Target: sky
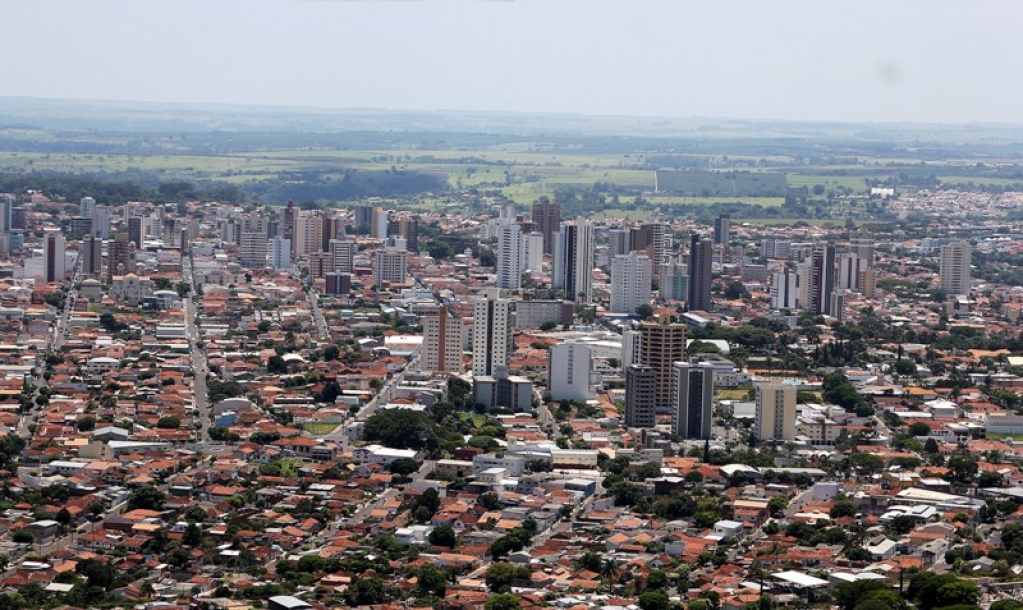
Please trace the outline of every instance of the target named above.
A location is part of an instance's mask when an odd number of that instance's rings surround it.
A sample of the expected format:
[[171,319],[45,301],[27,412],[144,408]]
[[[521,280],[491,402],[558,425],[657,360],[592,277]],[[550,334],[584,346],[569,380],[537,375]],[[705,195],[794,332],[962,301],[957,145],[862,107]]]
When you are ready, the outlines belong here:
[[318,107],[545,112],[603,115],[850,121],[901,121],[955,123],[1023,123],[1023,10],[1015,0],[156,0],[35,0],[0,2],[4,55],[0,62],[0,95],[70,99],[259,104]]

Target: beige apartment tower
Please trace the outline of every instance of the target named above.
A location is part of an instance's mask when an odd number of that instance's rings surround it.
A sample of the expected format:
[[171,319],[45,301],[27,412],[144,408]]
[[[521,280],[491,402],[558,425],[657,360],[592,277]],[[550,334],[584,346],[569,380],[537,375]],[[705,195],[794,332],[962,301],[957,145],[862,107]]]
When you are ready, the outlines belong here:
[[941,246],[939,271],[940,279],[940,288],[952,295],[967,295],[970,291],[972,248],[968,242],[961,240],[956,240]]
[[640,323],[639,327],[641,334],[640,358],[643,366],[651,368],[656,375],[656,384],[655,399],[657,408],[666,412],[672,408],[672,390],[673,366],[675,362],[685,361],[686,333],[686,325],[678,323],[670,323],[666,317],[658,321]]
[[463,324],[461,319],[451,314],[446,306],[436,305],[424,311],[421,317],[424,335],[422,355],[420,370],[424,371],[461,373],[462,341],[462,334]]
[[756,417],[754,430],[758,441],[785,441],[794,440],[796,433],[796,419],[797,389],[795,385],[778,383],[757,383],[756,388]]

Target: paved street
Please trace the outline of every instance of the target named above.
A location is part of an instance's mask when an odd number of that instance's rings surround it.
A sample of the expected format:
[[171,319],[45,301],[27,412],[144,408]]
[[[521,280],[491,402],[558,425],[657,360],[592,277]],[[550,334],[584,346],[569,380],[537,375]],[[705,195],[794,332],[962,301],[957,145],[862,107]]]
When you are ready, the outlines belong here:
[[[205,354],[199,346],[202,338],[198,322],[198,314],[197,307],[191,297],[183,298],[183,305],[187,336],[189,341],[192,366],[194,376],[192,388],[196,412],[201,425],[197,440],[202,443],[208,443],[210,423],[207,384],[206,380],[209,370]],[[195,289],[191,272],[191,260],[184,258],[184,279]]]

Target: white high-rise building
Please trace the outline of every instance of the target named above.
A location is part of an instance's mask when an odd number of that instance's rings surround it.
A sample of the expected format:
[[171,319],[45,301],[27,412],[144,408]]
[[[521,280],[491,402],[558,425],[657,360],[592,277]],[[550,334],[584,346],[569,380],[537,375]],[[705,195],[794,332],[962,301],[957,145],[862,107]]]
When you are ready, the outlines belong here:
[[498,223],[497,268],[496,286],[503,289],[519,289],[521,285],[523,254],[523,244],[521,228],[516,220],[513,208],[509,207],[503,211]]
[[668,258],[670,259],[660,267],[659,289],[660,299],[666,301],[680,301],[688,298],[688,267],[680,261]]
[[542,233],[537,232],[533,232],[523,236],[523,269],[531,271],[541,271],[543,266],[544,242],[544,237]]
[[590,378],[592,362],[592,352],[588,347],[572,342],[566,342],[553,347],[550,352],[549,382],[548,386],[552,399],[557,401],[564,400],[591,400],[595,395],[591,390]]
[[80,199],[80,207],[79,216],[88,218],[91,217],[96,206],[96,200],[92,197],[84,197]]
[[625,330],[622,336],[622,342],[621,365],[622,370],[626,370],[629,366],[642,363],[641,353],[642,339],[642,335],[641,331],[635,330]]
[[578,217],[575,221],[564,223],[556,237],[553,269],[552,288],[565,290],[565,299],[576,302],[588,302],[592,300],[592,277],[594,254],[593,227],[591,223],[582,217]]
[[98,206],[93,210],[92,219],[92,234],[103,239],[110,238],[111,228],[112,208]]
[[614,256],[611,267],[611,279],[610,312],[634,314],[640,305],[649,304],[651,293],[651,261],[647,255],[633,251],[627,254]]
[[796,433],[797,387],[791,384],[773,383],[757,383],[756,388],[756,416],[754,430],[757,439],[761,441],[785,441],[794,440]]
[[238,260],[239,264],[246,269],[261,270],[266,267],[267,259],[267,242],[265,232],[246,231],[241,233],[240,240]]
[[386,239],[389,220],[389,212],[379,207],[374,207],[372,210],[372,215],[371,236],[377,239]]
[[476,376],[493,375],[496,367],[507,367],[508,358],[513,349],[512,330],[513,303],[509,300],[499,298],[499,288],[488,291],[487,297],[476,300],[474,307],[474,317],[472,338],[473,356],[472,374]]
[[868,260],[860,257],[855,253],[843,253],[838,256],[838,277],[837,288],[861,292],[863,287],[859,283],[863,277],[863,272],[871,266]]
[[940,265],[939,269],[940,281],[940,288],[944,290],[951,295],[968,295],[971,288],[971,273],[972,247],[968,242],[961,240],[956,240],[940,246]]
[[787,310],[794,311],[800,309],[800,275],[791,271],[786,271],[782,273],[776,273],[773,275],[771,288],[772,308],[776,310]]
[[279,235],[271,239],[271,265],[274,270],[278,271],[290,269],[292,263],[291,256],[292,249],[290,240]]

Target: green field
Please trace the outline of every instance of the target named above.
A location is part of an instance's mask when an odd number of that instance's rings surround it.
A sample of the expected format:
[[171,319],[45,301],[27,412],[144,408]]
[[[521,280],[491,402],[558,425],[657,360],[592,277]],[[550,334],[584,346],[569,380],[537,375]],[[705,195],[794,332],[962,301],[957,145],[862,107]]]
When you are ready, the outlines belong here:
[[788,185],[792,187],[801,187],[803,186],[812,187],[819,184],[824,186],[827,190],[840,186],[846,187],[858,193],[867,189],[866,181],[863,177],[855,176],[839,176],[789,173],[786,177]]
[[315,435],[325,435],[330,433],[336,428],[338,424],[326,423],[305,423],[301,425],[303,430]]
[[766,207],[772,207],[781,206],[784,202],[784,197],[730,197],[726,196],[696,197],[670,196],[660,195],[644,196],[643,198],[655,206],[667,206],[685,204],[694,205],[709,205],[717,203],[741,203],[753,205],[760,205]]
[[997,178],[966,176],[937,176],[942,184],[959,185],[973,184],[974,185],[991,185],[1004,186],[1023,183],[1023,179]]
[[719,171],[691,171],[657,170],[657,191],[684,195],[713,196],[783,196],[787,187],[785,174],[776,173],[740,171],[723,172]]

